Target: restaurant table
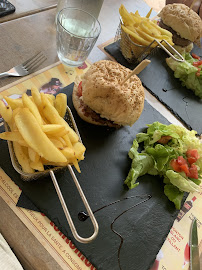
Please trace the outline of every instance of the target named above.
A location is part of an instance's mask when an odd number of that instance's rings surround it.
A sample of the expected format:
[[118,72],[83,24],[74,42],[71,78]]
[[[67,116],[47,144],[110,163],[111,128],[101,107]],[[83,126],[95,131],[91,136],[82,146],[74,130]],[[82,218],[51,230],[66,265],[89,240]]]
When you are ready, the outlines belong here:
[[17,19],[23,17],[40,12],[56,7],[58,1],[56,0],[42,0],[44,1],[38,0],[10,0],[9,2],[13,5],[14,5],[16,9],[14,13],[4,16],[0,18],[0,23],[6,22],[8,21]]
[[[57,1],[35,1],[27,0],[25,5],[20,6],[19,1],[10,1],[20,9],[14,14],[4,18],[0,19],[0,22],[8,20],[0,25],[0,40],[1,57],[0,66],[1,73],[22,62],[38,51],[42,51],[46,54],[47,60],[36,70],[40,70],[59,61],[56,52],[56,46],[55,35],[56,37],[55,22],[56,8],[54,7]],[[53,257],[36,238],[14,212],[11,206],[6,203],[7,199],[0,196],[0,231],[7,241],[15,253],[21,263],[25,269],[56,270],[62,269]],[[113,0],[107,1],[105,0],[102,7],[99,17],[101,24],[102,30],[99,38],[89,57],[89,61],[92,63],[101,59],[109,59],[97,46],[114,37],[119,23],[119,16],[118,9],[122,3],[128,10],[132,10],[139,5],[141,5],[141,1],[125,0]],[[181,124],[171,113],[152,96],[146,92],[146,97],[152,105],[174,124]],[[15,84],[27,79],[29,75],[22,78],[5,78],[0,80],[0,92],[10,87]],[[147,0],[145,1],[157,11],[162,8],[165,2],[164,0],[154,1]],[[149,11],[145,9],[145,15]]]

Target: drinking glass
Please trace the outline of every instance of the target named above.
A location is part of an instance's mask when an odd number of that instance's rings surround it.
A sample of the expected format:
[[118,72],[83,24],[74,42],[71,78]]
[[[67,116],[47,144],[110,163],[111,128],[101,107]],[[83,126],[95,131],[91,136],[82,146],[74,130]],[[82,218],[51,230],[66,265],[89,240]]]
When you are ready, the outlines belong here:
[[101,29],[100,24],[97,19],[87,12],[77,8],[64,8],[58,13],[57,18],[57,38],[56,36],[57,44],[57,50],[58,56],[61,62],[67,66],[76,67],[81,66],[87,58],[91,51],[100,33]]

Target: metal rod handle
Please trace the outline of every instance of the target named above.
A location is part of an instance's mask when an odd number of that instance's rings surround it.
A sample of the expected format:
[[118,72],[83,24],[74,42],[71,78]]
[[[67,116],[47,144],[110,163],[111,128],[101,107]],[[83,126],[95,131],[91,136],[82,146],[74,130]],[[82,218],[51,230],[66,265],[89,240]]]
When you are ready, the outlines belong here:
[[[159,41],[155,39],[154,41],[156,41],[161,48],[176,61],[180,62],[184,62],[185,60],[181,54],[173,47],[165,40],[164,39],[159,42]],[[162,42],[165,42],[172,51],[179,56],[180,59],[176,58],[165,46],[163,46]]]
[[72,233],[75,239],[79,242],[84,243],[88,243],[95,239],[98,233],[99,229],[98,224],[91,209],[85,196],[73,170],[71,166],[69,165],[68,164],[68,168],[71,175],[73,179],[78,191],[85,206],[91,220],[94,228],[94,232],[90,237],[86,238],[79,236],[72,220],[71,216],[67,207],[64,199],[57,181],[53,171],[51,169],[50,171],[50,175],[54,185],[60,201],[64,212],[66,217]]

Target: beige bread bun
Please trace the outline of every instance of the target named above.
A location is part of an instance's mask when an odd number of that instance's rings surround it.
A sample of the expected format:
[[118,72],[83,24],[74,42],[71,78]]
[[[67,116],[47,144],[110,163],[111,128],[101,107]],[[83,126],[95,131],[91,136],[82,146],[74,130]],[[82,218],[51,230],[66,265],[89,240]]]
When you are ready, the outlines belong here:
[[[177,45],[173,45],[172,47],[177,50],[180,54],[188,53],[192,51],[193,47],[193,43],[190,43],[188,46],[184,47],[182,47]],[[168,47],[167,49],[172,53],[173,53],[173,50],[172,49]]]
[[189,40],[199,45],[200,45],[200,38],[202,35],[202,21],[198,14],[187,6],[183,4],[167,4],[161,11],[158,15],[162,19],[163,23],[170,27],[178,33],[181,38],[184,38]]
[[82,81],[82,94],[83,102],[102,117],[107,119],[119,125],[123,126],[127,125],[132,126],[137,120],[140,116],[142,112],[144,105],[144,89],[140,80],[136,75],[131,76],[123,85],[119,84],[125,79],[127,75],[131,73],[131,70],[115,62],[107,60],[102,60],[93,64],[84,75]]
[[93,111],[83,102],[83,98],[78,92],[79,85],[82,80],[82,78],[81,76],[77,76],[75,80],[74,85],[72,96],[73,105],[81,119],[91,124],[103,126],[107,126],[112,127],[119,128],[120,126],[106,119],[102,119],[97,113]]

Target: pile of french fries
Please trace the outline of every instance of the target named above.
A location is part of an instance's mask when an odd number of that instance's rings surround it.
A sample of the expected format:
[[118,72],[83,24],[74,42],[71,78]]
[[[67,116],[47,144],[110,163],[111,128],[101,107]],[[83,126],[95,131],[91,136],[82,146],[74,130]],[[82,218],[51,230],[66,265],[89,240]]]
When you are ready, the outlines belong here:
[[125,5],[121,5],[119,9],[119,12],[121,16],[123,24],[121,26],[122,30],[130,36],[131,40],[135,43],[144,46],[148,46],[151,44],[151,48],[152,47],[154,47],[158,44],[153,43],[152,45],[152,41],[155,39],[161,42],[163,39],[167,41],[171,46],[174,45],[172,41],[172,33],[158,26],[157,22],[158,21],[149,19],[150,15],[151,15],[152,9],[149,12],[146,16],[147,17],[141,17],[138,11],[134,13],[131,12],[129,13],[124,6]]
[[31,97],[24,93],[20,99],[12,99],[8,97],[4,97],[8,105],[7,105],[2,101],[0,101],[0,113],[11,129],[9,132],[0,133],[0,138],[6,140],[12,141],[15,154],[18,161],[22,168],[23,172],[28,173],[33,173],[36,171],[44,171],[44,165],[61,166],[74,165],[78,172],[80,172],[78,162],[84,159],[85,147],[79,140],[77,133],[69,126],[67,122],[63,119],[65,115],[67,106],[67,97],[65,94],[61,93],[56,96],[40,93],[37,88],[31,88]]

